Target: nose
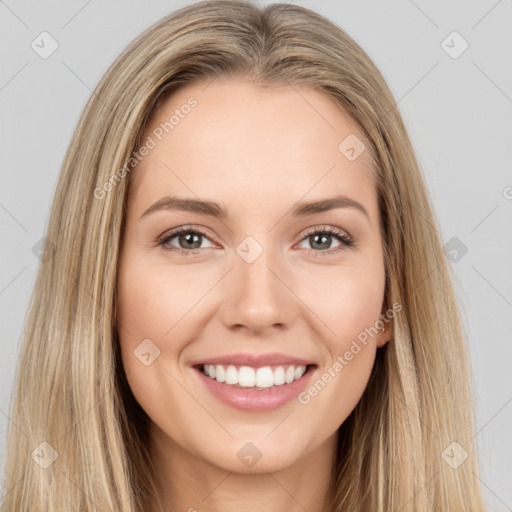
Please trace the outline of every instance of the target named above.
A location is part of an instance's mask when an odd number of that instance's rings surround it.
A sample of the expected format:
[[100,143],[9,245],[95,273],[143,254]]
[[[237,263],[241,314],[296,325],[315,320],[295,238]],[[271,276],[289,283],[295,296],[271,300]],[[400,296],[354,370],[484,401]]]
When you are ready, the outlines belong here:
[[253,261],[249,262],[236,253],[234,260],[234,267],[230,273],[228,278],[224,284],[221,318],[225,326],[231,329],[246,330],[252,334],[262,334],[267,330],[283,329],[289,326],[294,310],[294,296],[286,285],[286,278],[284,268],[270,255],[271,251],[266,249]]

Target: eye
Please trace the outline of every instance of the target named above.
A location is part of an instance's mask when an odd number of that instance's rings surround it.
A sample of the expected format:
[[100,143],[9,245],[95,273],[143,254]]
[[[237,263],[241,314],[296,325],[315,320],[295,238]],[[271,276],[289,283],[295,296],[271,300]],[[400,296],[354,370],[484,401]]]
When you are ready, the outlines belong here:
[[[185,226],[173,230],[171,233],[166,233],[163,237],[158,240],[158,245],[164,250],[176,252],[186,256],[195,255],[200,252],[202,239],[208,240],[206,234],[202,231],[196,228],[192,228]],[[170,243],[173,239],[177,239],[178,247]],[[210,241],[210,247],[213,247]]]
[[[319,255],[324,256],[331,255],[354,245],[354,240],[345,232],[337,228],[330,226],[320,227],[316,227],[309,231],[300,243],[308,242],[311,246],[308,255],[315,257]],[[200,253],[202,243],[205,239],[211,244],[206,247],[215,247],[209,240],[205,232],[197,228],[183,226],[163,235],[156,243],[164,250],[175,252],[185,256],[193,256]],[[338,245],[332,248],[332,239],[338,240]],[[175,238],[178,246],[171,243]]]
[[[333,254],[345,249],[354,245],[354,240],[345,232],[337,228],[330,226],[319,228],[315,228],[308,232],[301,242],[301,243],[308,242],[312,248],[309,252],[309,255],[316,257],[319,255],[323,256]],[[332,240],[335,239],[339,242],[339,245],[332,248]]]

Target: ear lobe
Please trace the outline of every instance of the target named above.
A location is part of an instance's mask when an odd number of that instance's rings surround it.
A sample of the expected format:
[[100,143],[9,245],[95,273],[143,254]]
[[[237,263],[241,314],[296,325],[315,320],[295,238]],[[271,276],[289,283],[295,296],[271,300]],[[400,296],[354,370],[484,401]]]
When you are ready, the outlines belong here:
[[391,339],[391,327],[392,319],[386,319],[384,310],[381,314],[381,319],[384,318],[387,320],[382,320],[383,327],[382,328],[377,335],[376,344],[377,348],[381,348],[387,344]]
[[377,348],[381,348],[391,341],[390,336],[385,334],[386,333],[379,333],[378,337],[377,338],[377,345],[376,343]]

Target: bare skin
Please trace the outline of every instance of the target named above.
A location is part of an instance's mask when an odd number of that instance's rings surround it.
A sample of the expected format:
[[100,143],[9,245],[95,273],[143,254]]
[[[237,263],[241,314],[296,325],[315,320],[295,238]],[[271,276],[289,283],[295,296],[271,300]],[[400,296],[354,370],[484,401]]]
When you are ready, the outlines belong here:
[[[328,372],[364,329],[374,325],[384,309],[385,274],[376,190],[362,156],[351,161],[337,148],[350,133],[363,138],[356,125],[325,95],[307,88],[281,87],[266,91],[240,78],[185,86],[160,105],[148,123],[143,141],[161,124],[193,96],[198,104],[139,162],[130,191],[118,280],[118,322],[123,364],[134,396],[151,419],[151,453],[156,469],[154,477],[165,511],[326,512],[332,499],[339,425],[350,415],[366,388],[377,350],[390,340],[388,323],[317,393],[300,403],[297,398],[272,411],[241,411],[222,402],[206,388],[191,361],[242,352],[256,355],[277,352],[314,361],[316,366],[311,385]],[[153,204],[166,195],[218,202],[230,215],[223,219],[202,213],[163,208],[143,215]],[[341,194],[362,205],[368,214],[350,205],[295,218],[289,212],[299,202],[330,198]],[[133,353],[145,338],[160,350],[160,356],[146,367]],[[201,229],[205,235],[167,238],[166,245],[182,251],[165,250],[157,241],[181,226]],[[264,251],[250,264],[236,250],[250,236]],[[262,456],[252,467],[245,466],[237,454],[249,442]],[[354,242],[350,247],[336,237],[340,233]]]

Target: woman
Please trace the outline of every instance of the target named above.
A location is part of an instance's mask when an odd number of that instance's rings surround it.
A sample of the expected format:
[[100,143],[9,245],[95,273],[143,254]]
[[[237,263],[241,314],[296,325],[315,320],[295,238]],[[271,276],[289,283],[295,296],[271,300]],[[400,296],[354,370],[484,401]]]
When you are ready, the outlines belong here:
[[39,271],[28,318],[16,384],[9,437],[3,510],[114,510],[118,511],[231,510],[386,511],[483,510],[476,472],[466,346],[436,224],[414,153],[393,97],[372,61],[346,33],[318,14],[298,6],[277,3],[261,9],[247,1],[223,0],[193,4],[166,17],[135,40],[108,70],[85,108],[67,153],[54,200],[47,236],[52,253]]

